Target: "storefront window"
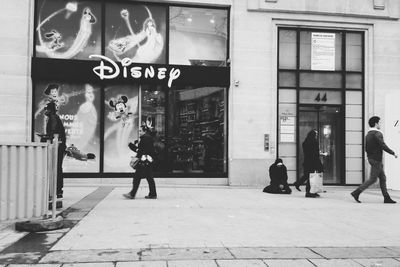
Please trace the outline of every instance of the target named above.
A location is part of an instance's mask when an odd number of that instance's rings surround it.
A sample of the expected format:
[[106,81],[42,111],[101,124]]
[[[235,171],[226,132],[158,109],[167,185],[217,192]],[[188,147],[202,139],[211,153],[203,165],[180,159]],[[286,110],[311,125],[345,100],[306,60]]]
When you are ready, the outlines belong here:
[[[128,143],[138,139],[138,129],[139,121],[138,108],[139,100],[138,95],[139,90],[137,85],[117,85],[113,86],[105,87],[105,99],[104,134],[104,172],[115,172],[119,173],[128,172],[133,172],[129,164],[131,156],[135,156],[135,153],[128,148]],[[127,110],[122,110],[115,106],[115,103],[121,103],[121,102],[125,104]]]
[[[54,82],[45,83],[41,82],[35,85],[34,98],[34,141],[40,141],[39,134],[46,133],[46,117],[44,114],[44,108],[47,103],[51,101],[55,102],[58,108],[58,113],[62,121],[66,131],[66,135],[67,155],[64,160],[63,167],[65,172],[99,172],[99,167],[100,145],[99,138],[100,134],[99,130],[100,120],[100,92],[99,87],[91,84],[70,84]],[[95,158],[88,157],[88,153],[94,154]],[[49,91],[53,88],[54,95]]]
[[82,2],[68,2],[61,0],[39,0],[37,3],[37,19],[35,32],[36,36],[36,45],[35,49],[37,57],[64,59],[79,59],[88,60],[90,54],[101,54],[101,3],[88,1]]
[[225,89],[218,87],[189,87],[181,90],[174,90],[170,91],[169,116],[168,126],[169,144],[169,156],[172,172],[192,173],[225,172]]
[[130,58],[133,62],[142,63],[153,63],[166,64],[166,7],[156,7],[151,5],[137,4],[113,4],[106,4],[106,45],[106,56],[119,61],[124,58]]
[[168,170],[168,163],[166,157],[166,147],[165,124],[165,93],[161,86],[153,85],[142,85],[141,88],[141,122],[152,121],[152,132],[154,140],[154,145],[157,157],[155,162],[154,171],[163,171]]
[[204,66],[225,66],[227,57],[227,28],[228,14],[227,10],[213,9],[178,7],[170,7],[170,24],[169,63],[174,64]]

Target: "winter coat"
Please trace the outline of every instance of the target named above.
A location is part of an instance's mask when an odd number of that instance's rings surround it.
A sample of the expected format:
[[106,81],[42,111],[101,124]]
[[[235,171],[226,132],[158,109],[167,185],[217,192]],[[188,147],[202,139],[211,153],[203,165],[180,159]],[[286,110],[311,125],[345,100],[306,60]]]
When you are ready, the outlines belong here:
[[316,171],[319,172],[323,172],[323,167],[319,157],[320,155],[318,142],[316,140],[312,140],[307,142],[305,140],[302,145],[304,157],[304,161],[303,165],[304,169],[309,171],[312,172]]

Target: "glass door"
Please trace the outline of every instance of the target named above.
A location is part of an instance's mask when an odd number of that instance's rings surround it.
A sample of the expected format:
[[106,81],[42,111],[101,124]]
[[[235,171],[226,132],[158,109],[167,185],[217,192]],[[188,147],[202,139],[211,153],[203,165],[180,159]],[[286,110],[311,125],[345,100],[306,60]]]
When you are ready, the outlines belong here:
[[309,131],[316,129],[319,134],[319,145],[321,154],[323,154],[320,158],[324,168],[324,174],[323,179],[325,184],[341,184],[342,178],[342,168],[344,156],[343,141],[343,121],[341,113],[341,106],[309,105],[299,107],[299,127],[298,131],[299,135],[298,150],[298,177],[303,176],[303,164],[304,158],[302,145]]

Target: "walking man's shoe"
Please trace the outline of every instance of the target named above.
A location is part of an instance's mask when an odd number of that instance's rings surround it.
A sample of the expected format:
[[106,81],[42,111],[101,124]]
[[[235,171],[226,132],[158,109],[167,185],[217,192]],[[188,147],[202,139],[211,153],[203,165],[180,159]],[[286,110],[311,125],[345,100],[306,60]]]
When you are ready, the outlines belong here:
[[359,201],[359,196],[361,192],[359,189],[354,190],[356,191],[351,192],[351,194],[355,200],[359,203],[361,203],[360,199]]
[[134,199],[134,198],[131,194],[130,192],[128,193],[123,194],[124,197],[128,199]]
[[145,196],[146,199],[157,199],[157,196],[153,196],[147,195],[149,196]]
[[384,198],[384,203],[388,203],[393,204],[397,203],[397,202],[391,199],[390,196],[388,196]]
[[319,195],[315,193],[306,193],[305,196],[307,198],[315,198],[319,197]]
[[300,186],[300,185],[295,183],[294,185],[297,190],[300,191],[301,191]]

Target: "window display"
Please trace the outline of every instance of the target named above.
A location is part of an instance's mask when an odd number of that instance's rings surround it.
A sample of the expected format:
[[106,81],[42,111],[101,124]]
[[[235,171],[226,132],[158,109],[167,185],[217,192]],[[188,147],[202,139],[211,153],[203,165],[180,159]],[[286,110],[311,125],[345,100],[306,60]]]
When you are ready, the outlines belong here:
[[128,147],[128,143],[138,139],[138,106],[139,100],[138,95],[139,89],[137,85],[117,85],[104,88],[105,94],[104,143],[104,172],[115,172],[117,173],[132,172],[130,165],[131,156],[135,156],[133,152]]
[[150,5],[139,4],[115,4],[106,4],[106,28],[105,33],[106,45],[106,51],[105,55],[111,59],[120,61],[124,58],[130,58],[133,62],[140,63],[166,63],[165,41],[166,39],[166,7],[158,7]]
[[[33,128],[32,141],[40,141],[40,134],[45,132],[46,123],[43,108],[50,101],[55,103],[66,130],[68,154],[64,162],[65,177],[132,177],[132,169],[129,164],[135,153],[128,148],[128,143],[138,139],[140,123],[144,121],[151,121],[155,148],[157,157],[154,166],[155,174],[162,176],[220,177],[227,175],[227,116],[226,112],[227,92],[230,81],[230,70],[227,66],[228,50],[229,7],[216,6],[204,7],[168,3],[129,1],[95,1],[35,0],[34,53],[32,60],[33,101]],[[191,66],[206,66],[201,68]]]
[[180,7],[170,7],[170,17],[169,21],[170,25],[169,62],[173,64],[204,66],[226,66],[227,54],[227,30],[228,14],[227,10]]
[[[47,103],[51,102],[55,102],[58,109],[58,113],[62,121],[66,131],[66,137],[67,153],[63,163],[63,168],[64,172],[99,172],[99,161],[100,147],[99,138],[100,96],[99,87],[91,84],[69,84],[54,82],[45,83],[41,82],[35,85],[34,100],[34,141],[40,142],[38,134],[42,134],[46,132],[46,117],[44,114],[44,108]],[[92,155],[94,153],[94,160]]]
[[63,59],[78,59],[89,60],[89,55],[101,53],[101,3],[87,1],[83,2],[69,2],[58,0],[38,0],[37,5],[36,40],[36,56],[39,57]]
[[151,120],[153,124],[152,132],[154,140],[154,144],[157,158],[154,164],[154,171],[164,171],[168,170],[168,165],[166,151],[165,123],[165,92],[161,86],[153,85],[141,85],[141,121],[144,122],[148,120]]
[[225,171],[225,107],[225,89],[218,87],[206,87],[192,88],[193,87],[182,90],[174,90],[170,92],[168,131],[169,139],[168,150],[171,163],[172,172],[194,173],[221,172]]

